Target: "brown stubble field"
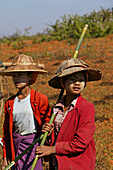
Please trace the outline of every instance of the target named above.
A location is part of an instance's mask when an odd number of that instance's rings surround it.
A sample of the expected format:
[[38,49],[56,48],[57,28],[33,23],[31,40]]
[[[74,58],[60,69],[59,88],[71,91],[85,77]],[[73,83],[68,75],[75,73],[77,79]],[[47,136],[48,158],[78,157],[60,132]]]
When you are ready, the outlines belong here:
[[[82,59],[93,68],[102,70],[102,78],[100,81],[87,83],[87,85],[82,95],[86,99],[94,104],[95,108],[95,116],[96,130],[94,135],[96,146],[96,170],[113,170],[113,35],[102,38],[92,39],[84,39],[82,43],[77,57]],[[64,59],[68,59],[72,58],[77,44],[76,43],[70,44],[70,42],[64,41],[59,41],[44,42],[40,44],[34,44],[30,41],[24,41],[24,45],[19,49],[17,45],[15,48],[12,44],[8,45],[7,43],[1,44],[0,49],[0,61],[12,61],[13,58],[20,53],[24,53],[32,56],[36,63],[40,63],[45,65],[45,69],[49,71],[47,75],[39,75],[36,82],[32,87],[33,88],[43,93],[48,96],[51,107],[57,100],[60,90],[54,89],[48,86],[48,81],[55,73],[58,66]],[[16,92],[15,88],[10,77],[8,77],[8,80],[10,92],[10,96]],[[0,137],[2,137],[2,128],[4,115],[3,113],[0,119]],[[2,162],[2,148],[0,145],[0,167]],[[47,166],[44,161],[44,169],[47,169]]]

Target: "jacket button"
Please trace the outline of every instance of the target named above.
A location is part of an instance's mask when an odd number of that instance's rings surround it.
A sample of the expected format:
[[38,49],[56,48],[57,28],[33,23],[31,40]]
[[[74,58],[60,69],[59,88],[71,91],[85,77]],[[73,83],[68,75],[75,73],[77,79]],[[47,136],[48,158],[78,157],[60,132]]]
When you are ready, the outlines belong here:
[[11,110],[11,106],[10,108],[7,109],[10,110]]
[[37,105],[35,102],[35,107]]

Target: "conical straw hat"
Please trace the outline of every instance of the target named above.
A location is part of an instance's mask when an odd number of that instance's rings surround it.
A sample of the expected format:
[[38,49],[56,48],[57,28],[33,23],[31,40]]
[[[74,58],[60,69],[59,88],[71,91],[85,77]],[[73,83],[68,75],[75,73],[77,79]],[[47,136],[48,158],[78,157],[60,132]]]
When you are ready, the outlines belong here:
[[53,78],[49,80],[49,84],[51,87],[61,89],[62,87],[60,80],[60,78],[66,76],[77,72],[84,71],[87,73],[88,77],[88,81],[96,81],[101,79],[101,71],[99,70],[95,70],[88,67],[90,66],[83,61],[84,60],[78,59],[71,59],[69,60],[64,60],[62,64],[59,66],[56,74]]
[[6,69],[4,71],[0,72],[1,75],[11,76],[14,74],[12,73],[19,72],[36,72],[40,74],[42,73],[46,73],[48,72],[36,65],[37,64],[33,61],[32,57],[31,57],[27,55],[21,54],[22,55],[17,55],[14,59],[11,65],[12,66],[10,66]]
[[31,80],[31,84],[33,84],[34,83],[36,79],[38,74],[48,73],[47,72],[47,71],[40,67],[36,65],[37,64],[33,61],[32,57],[29,56],[24,54],[20,54],[22,55],[17,55],[12,62],[11,66],[10,66],[6,69],[0,72],[0,75],[11,76],[15,75],[14,74],[14,73],[23,72],[31,72],[33,76],[33,80]]

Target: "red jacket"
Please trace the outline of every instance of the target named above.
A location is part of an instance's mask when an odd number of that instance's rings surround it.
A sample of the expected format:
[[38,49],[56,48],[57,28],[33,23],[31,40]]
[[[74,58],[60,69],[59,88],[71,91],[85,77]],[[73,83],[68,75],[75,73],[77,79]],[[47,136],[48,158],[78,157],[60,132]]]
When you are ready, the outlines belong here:
[[[79,97],[75,106],[67,115],[66,118],[65,118],[60,130],[56,141],[56,156],[58,163],[58,170],[94,170],[95,168],[95,143],[93,137],[93,136],[95,129],[95,110],[93,104],[84,99],[80,96]],[[54,131],[52,134],[52,144],[54,141]]]
[[[3,157],[6,157],[11,161],[15,159],[15,154],[13,142],[13,138],[12,134],[13,130],[13,108],[14,100],[16,96],[17,95],[14,95],[6,101],[4,109],[5,109],[5,119],[3,129]],[[36,91],[32,89],[31,90],[30,98],[32,109],[33,109],[33,113],[37,121],[37,128],[38,136],[40,136],[41,132],[42,125],[47,122],[49,122],[50,117],[51,113],[51,110],[49,105],[48,98],[44,95],[43,94]]]

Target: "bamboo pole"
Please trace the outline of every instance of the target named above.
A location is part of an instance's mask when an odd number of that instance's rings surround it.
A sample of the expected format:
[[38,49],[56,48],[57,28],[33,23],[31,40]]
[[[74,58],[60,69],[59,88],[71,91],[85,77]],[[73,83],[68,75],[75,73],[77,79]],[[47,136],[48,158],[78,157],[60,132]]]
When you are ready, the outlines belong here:
[[86,24],[83,29],[82,33],[79,39],[75,52],[73,58],[76,58],[78,54],[79,49],[85,34],[88,27],[88,24]]
[[31,145],[28,146],[30,147],[28,147],[17,157],[5,168],[3,169],[6,170],[7,170],[13,166],[23,155],[27,153],[27,151],[28,151],[37,143],[42,139],[44,135],[43,134],[35,140]]
[[[73,58],[76,58],[78,54],[79,49],[82,42],[84,36],[88,27],[87,23],[84,27],[81,35],[76,48]],[[38,156],[37,154],[32,165],[31,170],[34,170],[36,164],[38,160]],[[45,132],[45,133],[40,144],[40,146],[44,144],[48,134],[48,132]],[[53,113],[52,114],[49,124],[51,124],[53,121],[56,115]],[[62,88],[58,98],[58,100],[62,97],[64,90],[63,88]]]

